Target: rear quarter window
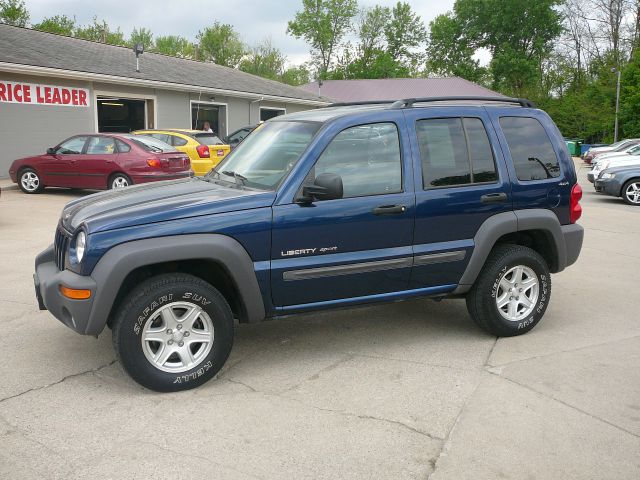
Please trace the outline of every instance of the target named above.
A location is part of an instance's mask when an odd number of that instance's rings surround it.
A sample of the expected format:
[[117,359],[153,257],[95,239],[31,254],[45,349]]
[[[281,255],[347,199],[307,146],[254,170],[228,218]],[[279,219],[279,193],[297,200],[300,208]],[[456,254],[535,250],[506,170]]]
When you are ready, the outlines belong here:
[[538,120],[530,117],[500,117],[500,124],[506,139],[516,172],[518,180],[525,181],[543,180],[558,177],[560,173],[559,162],[550,140],[544,128]]

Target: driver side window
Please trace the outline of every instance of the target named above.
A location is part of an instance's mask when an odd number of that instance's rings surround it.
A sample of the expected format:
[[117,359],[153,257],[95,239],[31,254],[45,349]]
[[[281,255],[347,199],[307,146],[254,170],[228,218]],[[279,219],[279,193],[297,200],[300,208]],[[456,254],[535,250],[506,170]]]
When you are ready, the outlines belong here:
[[81,154],[87,139],[86,135],[79,137],[74,137],[67,140],[58,146],[56,150],[56,154],[64,155],[73,154]]
[[397,193],[402,192],[402,170],[399,138],[397,126],[393,123],[378,123],[352,127],[344,130],[338,134],[324,151],[309,175],[305,183],[313,183],[316,177],[324,173],[330,173],[338,175],[342,178],[344,194],[342,198],[346,198]]

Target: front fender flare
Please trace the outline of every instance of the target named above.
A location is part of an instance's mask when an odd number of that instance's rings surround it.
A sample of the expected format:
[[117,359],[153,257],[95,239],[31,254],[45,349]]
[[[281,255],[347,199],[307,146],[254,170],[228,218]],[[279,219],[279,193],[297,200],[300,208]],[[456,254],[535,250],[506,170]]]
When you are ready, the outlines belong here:
[[248,322],[257,322],[265,319],[265,309],[261,293],[255,273],[253,261],[243,246],[233,238],[217,234],[195,234],[162,237],[129,242],[113,247],[101,258],[91,274],[97,285],[96,294],[87,328],[86,334],[95,335],[99,334],[106,324],[114,302],[121,286],[127,275],[138,268],[166,262],[188,260],[213,260],[223,268],[234,282],[239,294],[243,309],[243,314]]

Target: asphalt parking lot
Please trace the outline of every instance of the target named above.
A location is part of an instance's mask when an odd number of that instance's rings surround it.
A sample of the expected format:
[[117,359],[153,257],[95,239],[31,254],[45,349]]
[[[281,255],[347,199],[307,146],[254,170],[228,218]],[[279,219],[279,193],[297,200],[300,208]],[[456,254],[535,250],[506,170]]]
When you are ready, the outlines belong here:
[[577,162],[584,191],[582,224],[587,232],[579,263],[553,278],[552,300],[542,324],[525,336],[498,340],[485,334],[470,321],[463,301],[416,301],[303,316],[238,328],[234,351],[218,378],[198,389],[174,395],[149,392],[131,381],[115,360],[108,329],[97,339],[76,334],[37,307],[31,282],[35,255],[51,242],[62,205],[84,192],[53,190],[32,197],[4,187],[0,199],[0,317],[3,357],[0,367],[0,478],[55,478],[378,479],[640,479],[640,329],[637,281],[640,270],[640,209],[625,205],[622,200],[598,195],[586,181],[586,170]]

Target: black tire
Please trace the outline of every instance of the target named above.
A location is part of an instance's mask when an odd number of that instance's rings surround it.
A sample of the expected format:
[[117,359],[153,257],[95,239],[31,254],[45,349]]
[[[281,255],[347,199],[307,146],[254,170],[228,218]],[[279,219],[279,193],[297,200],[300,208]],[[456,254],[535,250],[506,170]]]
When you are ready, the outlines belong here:
[[17,178],[19,187],[24,193],[29,194],[33,194],[40,193],[44,190],[45,186],[42,180],[37,172],[32,168],[28,167],[20,170]]
[[[110,176],[109,178],[107,187],[110,189],[120,188],[133,185],[133,182],[130,177],[125,174],[121,173],[117,173]],[[116,183],[126,183],[126,185],[121,185],[117,186]]]
[[[233,344],[235,325],[231,310],[227,302],[217,289],[199,278],[185,274],[176,273],[157,276],[142,283],[127,296],[117,310],[113,324],[112,338],[119,361],[130,376],[141,385],[152,390],[163,392],[174,392],[198,387],[215,376],[227,360]],[[185,339],[190,328],[186,325],[182,331],[185,338],[177,339],[167,333],[166,343],[146,342],[143,348],[142,335],[146,333],[158,322],[164,328],[161,314],[168,309],[180,308],[175,305],[193,305],[199,307],[211,325],[213,336],[212,345],[208,351],[203,351],[202,356],[193,367],[183,371],[163,371],[147,357],[152,348],[157,345],[157,352],[166,347],[177,352],[166,359],[165,368],[171,368],[168,361],[183,358],[176,350],[178,341],[182,340],[188,348],[200,348],[198,344],[191,344]],[[160,331],[156,329],[158,335],[164,336],[165,330]],[[181,352],[183,346],[180,342]]]
[[[640,206],[640,196],[637,197],[632,194],[630,199],[627,190],[634,184],[636,188],[640,188],[640,179],[636,178],[637,179],[632,179],[626,182],[622,188],[621,193],[623,200],[628,204],[634,206]],[[638,199],[634,201],[635,197]]]
[[[517,336],[526,333],[535,327],[543,317],[549,303],[551,292],[551,279],[548,265],[539,253],[527,247],[509,244],[496,246],[490,254],[473,287],[467,295],[466,300],[468,310],[475,323],[488,332],[499,337]],[[510,320],[504,317],[510,314],[509,305],[506,306],[507,311],[501,312],[498,306],[498,299],[502,297],[506,300],[515,299],[508,303],[517,304],[521,295],[528,301],[533,297],[533,290],[525,289],[525,294],[521,293],[522,284],[517,286],[513,293],[503,288],[501,281],[503,277],[507,284],[514,280],[515,273],[512,269],[519,266],[524,266],[535,274],[537,282],[537,296],[531,307],[522,306],[522,310],[518,304],[512,313],[520,313],[525,316],[515,315]],[[513,297],[508,295],[519,295]],[[507,296],[503,297],[506,292]]]

